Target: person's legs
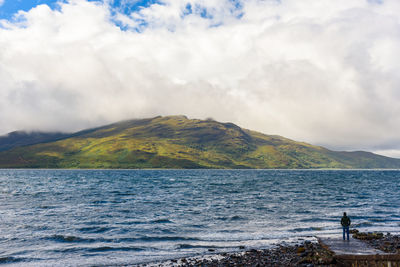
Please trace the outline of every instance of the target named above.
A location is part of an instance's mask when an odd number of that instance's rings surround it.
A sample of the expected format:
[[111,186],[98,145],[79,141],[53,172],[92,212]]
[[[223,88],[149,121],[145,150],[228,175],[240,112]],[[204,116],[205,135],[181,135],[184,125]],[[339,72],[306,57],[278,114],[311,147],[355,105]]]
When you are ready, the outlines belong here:
[[346,227],[347,237],[348,242],[349,240],[349,227]]
[[343,240],[345,240],[345,235],[346,227],[343,227]]

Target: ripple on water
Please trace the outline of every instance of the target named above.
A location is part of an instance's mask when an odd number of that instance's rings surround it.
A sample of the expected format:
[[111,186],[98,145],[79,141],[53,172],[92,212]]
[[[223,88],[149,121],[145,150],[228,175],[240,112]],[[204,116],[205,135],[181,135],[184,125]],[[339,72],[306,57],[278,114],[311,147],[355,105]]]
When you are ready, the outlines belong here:
[[93,226],[91,227],[86,227],[78,228],[77,230],[84,233],[103,233],[109,231],[113,229],[115,229],[115,227],[97,227]]
[[215,219],[222,221],[243,221],[248,219],[245,217],[240,216],[236,215],[234,216],[228,216],[218,217]]
[[220,246],[206,245],[202,245],[186,244],[179,244],[175,247],[178,249],[186,249],[199,248],[203,248],[208,249],[212,248],[217,249],[224,248],[226,247]]
[[32,258],[18,257],[14,257],[10,256],[8,257],[0,257],[0,264],[8,264],[17,263],[33,261],[35,260],[36,261],[41,259],[36,258]]
[[157,219],[155,220],[150,221],[150,223],[157,224],[172,223],[174,222],[168,219]]
[[70,235],[64,235],[56,234],[51,236],[50,236],[43,238],[43,239],[51,241],[61,242],[65,242],[72,243],[80,242],[89,243],[96,242],[100,239],[92,238],[84,238],[76,236]]
[[98,246],[100,247],[88,248],[85,250],[88,252],[105,252],[122,251],[142,251],[146,250],[145,248],[137,247],[118,247],[102,246]]

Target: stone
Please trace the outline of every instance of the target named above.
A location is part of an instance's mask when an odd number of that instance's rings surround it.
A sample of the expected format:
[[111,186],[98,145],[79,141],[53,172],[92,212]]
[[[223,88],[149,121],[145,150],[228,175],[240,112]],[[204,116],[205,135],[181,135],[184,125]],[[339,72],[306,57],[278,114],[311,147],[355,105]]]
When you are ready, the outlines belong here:
[[297,249],[297,253],[300,254],[304,252],[305,252],[305,248],[303,247],[298,247]]

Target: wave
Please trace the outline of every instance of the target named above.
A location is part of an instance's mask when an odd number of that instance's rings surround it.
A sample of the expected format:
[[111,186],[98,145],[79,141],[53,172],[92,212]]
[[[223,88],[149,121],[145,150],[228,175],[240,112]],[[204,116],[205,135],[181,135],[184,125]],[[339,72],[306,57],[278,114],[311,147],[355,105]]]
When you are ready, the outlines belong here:
[[81,227],[83,228],[79,228],[78,231],[88,233],[103,233],[108,231],[114,229],[114,227]]
[[86,249],[86,251],[91,252],[101,252],[118,251],[142,251],[146,250],[144,248],[136,247],[115,247],[105,246],[102,246],[98,247],[90,248]]
[[175,247],[178,249],[182,249],[199,248],[212,249],[212,248],[216,249],[217,248],[225,248],[227,247],[214,246],[200,245],[184,244],[179,244]]
[[234,215],[236,216],[227,216],[219,217],[215,218],[218,220],[225,221],[235,221],[246,220],[247,218],[240,216]]
[[51,205],[42,205],[37,208],[44,209],[54,209],[58,207],[59,206]]
[[0,264],[6,264],[10,263],[10,264],[14,263],[23,262],[27,262],[35,260],[39,260],[37,259],[25,258],[20,257],[22,258],[17,257],[8,256],[4,257],[0,257]]
[[[88,253],[95,252],[118,251],[144,251],[149,249],[149,248],[130,246],[117,247],[111,246],[100,246],[96,247],[74,247],[70,248],[58,249],[47,250],[47,252],[54,253],[54,252],[59,253],[81,253],[90,252]],[[150,248],[153,250],[156,248]]]
[[118,239],[124,242],[134,241],[144,241],[148,242],[161,241],[199,241],[202,239],[188,237],[176,236],[142,236],[144,237],[134,238],[128,238]]
[[151,223],[173,223],[171,220],[167,219],[156,219],[158,220],[153,220],[149,222]]
[[110,194],[113,194],[117,196],[134,196],[138,194],[135,192],[128,192],[114,191],[110,191]]
[[310,218],[304,218],[300,219],[300,222],[315,222],[313,223],[318,222],[334,222],[338,221],[334,219],[320,218],[312,218],[308,217]]
[[325,229],[321,227],[306,227],[304,228],[295,228],[288,231],[293,232],[306,232],[321,231]]
[[71,235],[61,235],[57,234],[52,236],[44,237],[43,239],[57,242],[66,243],[93,243],[97,242],[108,243],[123,243],[146,242],[153,242],[176,241],[202,241],[201,239],[197,238],[178,236],[146,236],[136,237],[130,238],[132,237],[112,238],[101,238],[103,237],[95,238],[85,238],[77,236]]
[[[125,221],[117,222],[114,224],[123,225],[129,225],[146,224],[166,224],[173,223],[175,222],[168,219],[156,219],[154,220],[145,220],[141,221],[137,220],[133,221]],[[118,212],[126,213],[130,213],[133,211],[129,210],[118,210]]]
[[56,234],[43,239],[47,240],[59,242],[74,243],[92,243],[97,242],[114,243],[137,242],[152,242],[175,241],[201,241],[201,239],[189,237],[175,236],[144,236],[133,238],[128,237],[122,238],[85,238],[77,236],[71,235],[62,235]]
[[93,242],[97,242],[99,239],[86,238],[82,238],[77,236],[69,235],[62,235],[57,234],[47,237],[44,238],[44,239],[52,241],[61,242],[66,242],[73,243],[84,242],[89,243]]
[[360,227],[367,227],[375,225],[371,222],[359,222],[361,223],[356,223],[352,224],[352,226],[357,228]]

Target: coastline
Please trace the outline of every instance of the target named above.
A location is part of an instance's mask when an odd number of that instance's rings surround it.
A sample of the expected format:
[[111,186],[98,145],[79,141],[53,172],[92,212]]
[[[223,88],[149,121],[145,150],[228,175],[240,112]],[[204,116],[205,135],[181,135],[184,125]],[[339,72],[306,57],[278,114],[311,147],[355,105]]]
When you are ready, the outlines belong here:
[[261,249],[250,249],[242,251],[220,253],[190,257],[186,257],[159,262],[152,262],[133,265],[139,267],[156,267],[179,266],[252,266],[328,266],[332,265],[333,259],[332,255],[317,242],[307,240],[297,244],[288,244],[283,242],[271,248]]
[[[229,252],[190,257],[186,257],[159,262],[154,262],[138,264],[132,266],[143,267],[160,267],[175,266],[186,267],[191,266],[196,267],[211,266],[209,267],[226,266],[301,266],[305,267],[320,266],[338,266],[332,252],[327,249],[316,241],[305,240],[297,244],[289,244],[282,242],[271,248],[265,249],[251,249],[243,251]],[[380,232],[366,233],[353,229],[352,231],[353,237],[362,241],[375,248],[387,253],[400,254],[400,235],[393,235],[389,233],[384,234]]]

